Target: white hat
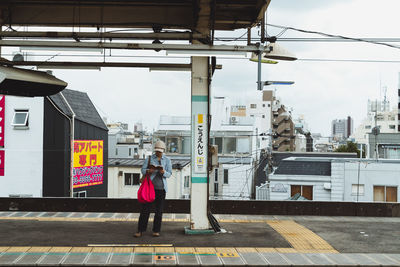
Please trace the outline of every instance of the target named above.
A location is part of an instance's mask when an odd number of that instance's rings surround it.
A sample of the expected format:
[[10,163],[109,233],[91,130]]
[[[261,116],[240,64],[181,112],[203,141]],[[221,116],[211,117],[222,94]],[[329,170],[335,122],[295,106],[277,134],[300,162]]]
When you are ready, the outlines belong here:
[[164,142],[160,140],[159,140],[155,143],[154,150],[154,151],[163,152],[165,151],[166,147]]

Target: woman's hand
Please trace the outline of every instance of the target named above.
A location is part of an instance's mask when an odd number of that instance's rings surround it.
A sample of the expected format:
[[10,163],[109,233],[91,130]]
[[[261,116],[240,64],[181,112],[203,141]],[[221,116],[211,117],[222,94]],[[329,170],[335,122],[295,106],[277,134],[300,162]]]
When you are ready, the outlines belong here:
[[159,172],[163,175],[165,172],[164,168],[163,170],[162,168]]

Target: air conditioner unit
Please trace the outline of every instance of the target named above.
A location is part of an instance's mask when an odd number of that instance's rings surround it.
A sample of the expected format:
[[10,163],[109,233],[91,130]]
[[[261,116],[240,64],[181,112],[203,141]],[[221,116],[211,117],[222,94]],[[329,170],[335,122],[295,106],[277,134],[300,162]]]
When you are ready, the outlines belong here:
[[230,123],[232,124],[236,124],[238,121],[237,117],[230,117]]

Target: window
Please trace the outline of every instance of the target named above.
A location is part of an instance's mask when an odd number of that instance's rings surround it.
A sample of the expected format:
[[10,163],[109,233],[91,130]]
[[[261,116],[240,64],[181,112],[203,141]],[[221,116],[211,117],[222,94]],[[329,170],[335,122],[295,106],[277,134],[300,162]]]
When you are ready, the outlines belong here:
[[268,108],[269,107],[272,105],[268,104]]
[[397,202],[397,187],[391,186],[375,186],[373,187],[374,201],[377,202]]
[[132,154],[132,150],[133,149],[129,148],[129,156],[133,155]]
[[366,124],[365,129],[371,129],[371,125],[367,125]]
[[167,137],[167,142],[166,147],[167,145],[167,149],[166,151],[170,153],[178,153],[178,138],[174,137],[169,137],[168,139]]
[[14,112],[13,119],[11,125],[15,127],[13,128],[27,128],[29,125],[29,110],[17,110],[17,108]]
[[217,182],[218,182],[218,169],[215,169],[214,172],[214,181]]
[[182,138],[182,154],[190,154],[191,152],[191,137],[186,137]]
[[265,104],[262,104],[262,107],[265,107]]
[[291,197],[292,197],[297,194],[299,194],[309,200],[313,200],[313,186],[297,185],[291,185]]
[[236,138],[232,137],[234,138],[224,138],[224,149],[223,153],[225,154],[229,154],[237,152],[236,151]]
[[134,149],[134,153],[137,154],[138,152],[138,148],[135,147]]
[[257,107],[257,105],[255,104],[250,104],[250,108],[252,109],[256,109]]
[[354,195],[364,195],[364,184],[352,184],[352,190],[351,194]]
[[262,115],[262,118],[265,118],[265,115]]
[[395,125],[389,125],[389,129],[396,129]]
[[118,155],[118,148],[116,148],[115,154]]
[[215,145],[219,146],[218,147],[218,153],[221,154],[222,152],[222,148],[223,142],[222,137],[215,137]]
[[124,174],[125,176],[125,186],[130,186],[139,185],[140,175],[139,173],[126,173]]
[[73,197],[76,198],[86,198],[87,195],[87,191],[79,191],[77,192],[73,192]]
[[228,184],[229,182],[228,177],[229,179],[228,174],[228,169],[224,169],[224,184]]
[[248,138],[237,138],[236,144],[237,142],[237,147],[236,152],[241,153],[249,153],[250,151],[250,139]]
[[189,188],[190,185],[189,180],[190,182],[189,176],[184,176],[184,188]]
[[218,193],[218,183],[214,183],[214,195],[218,195],[219,191]]

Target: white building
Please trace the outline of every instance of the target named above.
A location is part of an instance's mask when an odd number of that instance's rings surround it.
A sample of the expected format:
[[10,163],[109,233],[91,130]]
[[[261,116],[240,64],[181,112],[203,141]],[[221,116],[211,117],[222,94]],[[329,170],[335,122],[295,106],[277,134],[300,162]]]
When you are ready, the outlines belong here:
[[379,129],[380,133],[397,133],[396,125],[398,124],[397,119],[397,115],[398,111],[396,107],[390,111],[389,110],[381,111],[377,112],[375,117],[375,112],[371,112],[367,114],[367,116],[357,128],[351,137],[355,142],[359,144],[363,144],[367,145],[368,141],[368,137],[367,134],[372,132],[372,130],[376,125]]
[[[139,179],[142,177],[141,168],[145,159],[109,159],[108,175],[109,179],[108,190],[108,198],[137,198],[137,192],[139,188]],[[189,186],[190,168],[190,159],[171,158],[172,167],[173,169],[171,177],[167,179],[168,187],[166,198],[171,199],[185,199],[189,198],[190,190]]]
[[4,105],[2,108],[5,112],[4,122],[2,131],[4,142],[3,154],[1,160],[1,164],[4,172],[0,180],[0,196],[4,197],[13,196],[21,196],[42,197],[43,171],[43,148],[44,108],[44,99],[40,97],[31,98],[27,97],[1,96]]
[[[107,162],[102,162],[102,158],[107,158],[107,150],[102,147],[107,145],[107,128],[90,99],[86,93],[68,89],[64,89],[62,92],[48,97],[28,97],[0,96],[0,197],[66,197],[80,192],[79,196],[98,197],[107,197],[107,172],[102,169],[107,167]],[[80,141],[98,141],[95,148],[90,145],[90,149],[86,148],[86,153],[79,154],[87,166],[81,167],[75,166],[76,162],[71,167],[71,144],[75,144],[72,149],[74,156],[77,149],[76,144]],[[71,178],[72,170],[89,168],[96,165],[97,173],[87,173],[87,183],[76,184],[71,188]],[[70,135],[72,122],[74,126],[74,134]],[[73,135],[74,140],[70,140]]]
[[[256,146],[253,121],[245,117],[235,122],[229,121],[228,117],[220,115],[224,112],[216,112],[214,108],[212,119],[210,138],[210,144],[218,145],[219,163],[218,167],[210,174],[210,197],[220,199],[249,199],[251,194],[247,187],[251,187],[254,175],[253,168],[260,150]],[[161,116],[159,125],[157,131],[153,133],[154,140],[161,140],[165,142],[167,147],[166,154],[172,158],[177,157],[185,157],[190,161],[190,145],[191,141],[190,130],[190,117],[168,116]],[[225,106],[219,105],[224,110]]]
[[310,200],[321,201],[359,201],[370,202],[374,201],[385,202],[399,202],[398,198],[400,185],[400,160],[374,160],[350,158],[301,158],[292,157],[282,160],[275,172],[269,176],[269,191],[267,184],[258,187],[257,192],[259,196],[258,199],[269,197],[272,200],[285,200],[298,194]]

